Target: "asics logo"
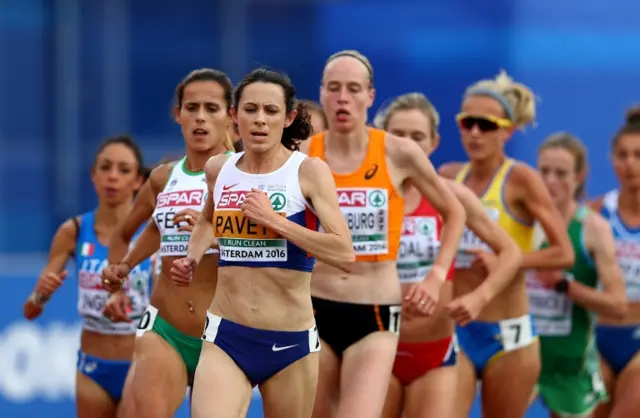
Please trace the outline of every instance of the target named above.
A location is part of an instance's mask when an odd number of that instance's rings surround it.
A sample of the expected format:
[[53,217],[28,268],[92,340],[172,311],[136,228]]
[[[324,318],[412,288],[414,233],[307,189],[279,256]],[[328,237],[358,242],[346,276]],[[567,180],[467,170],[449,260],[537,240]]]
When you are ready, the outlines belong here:
[[292,345],[286,346],[277,347],[277,346],[275,343],[272,347],[272,351],[275,352],[286,350],[298,346],[299,344]]
[[376,164],[374,163],[372,167],[373,168],[371,168],[365,172],[364,176],[365,180],[369,180],[374,177],[377,172],[378,168],[378,164]]

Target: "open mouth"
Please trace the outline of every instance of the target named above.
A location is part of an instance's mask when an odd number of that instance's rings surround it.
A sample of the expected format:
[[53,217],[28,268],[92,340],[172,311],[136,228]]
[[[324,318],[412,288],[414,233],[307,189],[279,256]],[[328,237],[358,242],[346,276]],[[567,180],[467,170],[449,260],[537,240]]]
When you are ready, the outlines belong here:
[[200,128],[196,128],[198,129],[194,129],[192,133],[193,133],[194,136],[199,136],[197,137],[205,136],[209,133],[207,130]]
[[262,138],[267,137],[267,133],[262,132],[258,131],[252,131],[251,134],[254,137],[258,137]]
[[344,109],[339,109],[336,113],[336,119],[341,122],[343,122],[347,120],[349,118],[350,114],[351,113]]

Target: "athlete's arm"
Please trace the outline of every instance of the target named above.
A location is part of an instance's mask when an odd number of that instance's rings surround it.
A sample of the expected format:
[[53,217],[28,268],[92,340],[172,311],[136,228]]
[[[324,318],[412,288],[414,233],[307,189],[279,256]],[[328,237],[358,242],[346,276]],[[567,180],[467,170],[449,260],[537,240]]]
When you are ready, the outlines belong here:
[[450,180],[446,180],[449,186],[463,206],[467,215],[467,227],[490,246],[497,258],[496,267],[478,287],[474,290],[486,303],[498,294],[514,279],[522,261],[522,254],[513,240],[494,222],[488,217],[481,202],[472,191],[465,186]]
[[615,251],[615,244],[611,227],[602,217],[595,213],[591,213],[585,221],[585,243],[587,248],[591,253],[594,259],[599,279],[603,288],[601,292],[574,280],[569,282],[567,295],[578,304],[585,308],[598,314],[621,320],[627,313],[627,303],[624,283],[620,269],[617,262]]
[[153,255],[158,249],[160,245],[160,233],[155,223],[151,218],[147,223],[141,234],[138,237],[130,248],[120,262],[132,268],[136,266]]
[[[154,221],[150,219],[155,208],[157,195],[161,192],[168,179],[170,171],[169,165],[163,164],[153,170],[149,178],[143,185],[134,201],[132,209],[126,218],[115,230],[110,240],[108,258],[110,264],[116,264],[120,262],[124,259],[128,252],[135,250],[138,254],[144,253],[147,257],[141,258],[139,262],[147,258],[155,252],[159,247],[159,235]],[[146,229],[147,235],[143,243],[149,247],[142,249],[140,238],[130,251],[129,246],[137,230],[149,219]],[[148,229],[156,229],[156,241],[152,241],[152,236]],[[136,265],[128,265],[133,268]]]
[[573,265],[575,257],[566,229],[566,224],[553,202],[547,189],[538,173],[533,169],[523,164],[516,164],[511,171],[510,178],[514,183],[518,200],[531,215],[542,226],[549,243],[549,247],[523,254],[522,269],[564,269],[569,268]]
[[442,178],[438,176],[433,166],[422,150],[414,141],[387,134],[387,155],[392,159],[394,166],[405,174],[405,178],[411,182],[442,216],[444,224],[441,239],[441,247],[434,264],[443,275],[442,280],[448,271],[457,251],[460,239],[462,235],[466,219],[464,208]]
[[213,222],[214,206],[214,195],[213,190],[220,171],[223,165],[229,157],[228,155],[217,155],[210,158],[205,165],[205,173],[208,189],[207,198],[198,220],[194,226],[190,238],[186,258],[191,258],[198,264],[206,252],[206,251],[214,245],[215,241]]
[[30,295],[24,306],[24,314],[29,319],[34,319],[40,315],[44,305],[62,283],[67,273],[63,270],[67,262],[74,252],[76,244],[76,236],[78,232],[76,224],[71,218],[59,226],[52,240],[49,252],[48,261],[46,265],[41,272],[37,283],[33,291]]
[[348,226],[338,204],[336,185],[329,167],[321,160],[315,157],[305,159],[302,163],[299,170],[299,183],[303,194],[312,206],[324,231],[320,232],[299,225],[280,216],[274,216],[272,221],[267,226],[321,261],[344,271],[349,272],[355,260],[355,255]]

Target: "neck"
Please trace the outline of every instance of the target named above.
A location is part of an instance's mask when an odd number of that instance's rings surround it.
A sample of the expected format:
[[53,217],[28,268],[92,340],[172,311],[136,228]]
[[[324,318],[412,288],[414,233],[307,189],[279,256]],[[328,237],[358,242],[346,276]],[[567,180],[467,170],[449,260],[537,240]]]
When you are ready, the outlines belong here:
[[221,143],[210,149],[203,152],[199,151],[195,151],[187,148],[186,153],[186,167],[188,171],[194,172],[203,171],[205,167],[207,161],[212,157],[223,153],[227,151],[227,150],[223,143]]
[[368,128],[365,124],[362,124],[353,130],[345,133],[341,132],[337,132],[330,129],[327,132],[325,139],[325,150],[331,150],[332,154],[346,156],[352,153],[366,149],[369,141]]
[[506,159],[505,155],[502,153],[497,153],[497,154],[486,159],[480,160],[471,160],[470,176],[480,180],[485,180],[489,178],[493,177],[496,172]]
[[618,203],[619,209],[627,210],[633,213],[640,213],[640,189],[630,188],[620,188],[619,202]]
[[574,215],[578,205],[574,199],[570,199],[565,202],[559,203],[557,204],[557,208],[567,223],[571,220]]
[[95,212],[95,223],[102,226],[111,227],[116,227],[128,214],[131,208],[131,202],[126,202],[115,206],[111,206],[101,203],[100,202]]
[[246,152],[243,156],[243,164],[247,172],[254,174],[265,174],[273,172],[282,165],[281,155],[291,152],[283,146],[277,146],[263,153]]

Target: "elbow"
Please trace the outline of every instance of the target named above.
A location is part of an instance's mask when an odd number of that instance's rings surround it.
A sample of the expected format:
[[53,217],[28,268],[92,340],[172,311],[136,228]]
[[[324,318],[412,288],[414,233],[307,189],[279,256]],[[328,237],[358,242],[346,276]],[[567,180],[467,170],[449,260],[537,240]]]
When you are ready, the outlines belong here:
[[569,245],[560,247],[560,254],[559,254],[556,268],[565,269],[569,269],[574,265],[575,261],[575,253],[571,245]]
[[346,273],[353,273],[356,261],[356,255],[350,242],[349,245],[337,253],[334,259],[334,265],[338,268]]

